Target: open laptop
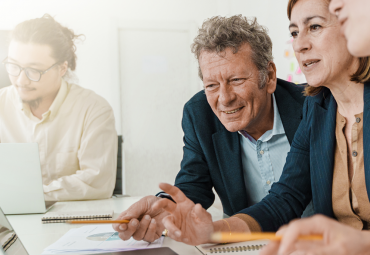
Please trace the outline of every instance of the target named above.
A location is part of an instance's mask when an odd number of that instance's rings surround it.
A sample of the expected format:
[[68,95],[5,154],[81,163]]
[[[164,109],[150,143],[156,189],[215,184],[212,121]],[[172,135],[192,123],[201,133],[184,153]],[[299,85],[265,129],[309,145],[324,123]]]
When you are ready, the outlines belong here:
[[17,235],[7,219],[0,207],[0,254],[11,255],[28,255],[28,253]]
[[44,213],[56,202],[45,202],[44,197],[38,143],[0,143],[0,206],[5,214],[21,214]]

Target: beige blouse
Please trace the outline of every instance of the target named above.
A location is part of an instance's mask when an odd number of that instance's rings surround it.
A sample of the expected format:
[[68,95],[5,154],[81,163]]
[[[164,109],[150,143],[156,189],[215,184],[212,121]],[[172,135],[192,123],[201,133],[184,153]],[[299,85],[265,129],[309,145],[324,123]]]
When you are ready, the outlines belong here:
[[[351,139],[352,151],[348,151],[347,141],[344,132],[346,124],[346,119],[337,111],[336,126],[336,144],[334,162],[333,185],[332,192],[333,208],[334,214],[338,221],[351,226],[357,229],[368,229],[368,223],[370,223],[370,203],[368,198],[365,180],[363,146],[363,113],[355,115],[356,121],[352,127]],[[352,165],[350,165],[349,157],[352,157]],[[351,180],[350,178],[350,172],[354,173]]]
[[[338,221],[360,230],[364,229],[368,231],[370,224],[370,204],[366,188],[364,167],[363,144],[363,113],[355,115],[356,121],[352,128],[352,151],[348,152],[347,141],[344,132],[346,124],[346,119],[337,111],[336,126],[336,145],[334,159],[333,184],[332,190],[333,212]],[[233,217],[238,217],[247,223],[252,232],[260,232],[261,228],[257,221],[252,217],[246,214],[238,214]],[[353,165],[349,165],[348,157],[352,157]],[[353,170],[353,176],[351,180],[349,176],[350,170]]]

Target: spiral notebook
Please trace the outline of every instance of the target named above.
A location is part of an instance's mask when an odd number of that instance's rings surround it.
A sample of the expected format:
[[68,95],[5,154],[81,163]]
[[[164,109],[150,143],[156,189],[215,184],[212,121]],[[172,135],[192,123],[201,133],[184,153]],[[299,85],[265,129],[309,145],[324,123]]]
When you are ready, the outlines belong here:
[[70,220],[111,220],[114,214],[114,211],[78,211],[76,212],[49,212],[45,214],[42,218],[42,223],[63,223]]
[[14,231],[12,231],[4,227],[3,226],[2,228],[0,224],[0,248],[2,245],[3,250],[6,251],[15,243],[18,238]]
[[258,255],[260,251],[269,241],[270,240],[258,240],[256,241],[251,241],[235,243],[223,244],[208,244],[196,246],[196,247],[201,253],[205,255],[214,254],[225,254],[234,253],[232,254]]

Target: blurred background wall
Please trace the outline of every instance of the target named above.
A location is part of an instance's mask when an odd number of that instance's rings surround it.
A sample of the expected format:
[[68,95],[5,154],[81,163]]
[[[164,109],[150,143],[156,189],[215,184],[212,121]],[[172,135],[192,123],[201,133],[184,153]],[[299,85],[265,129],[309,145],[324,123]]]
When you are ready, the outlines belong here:
[[[215,15],[227,16],[241,14],[250,17],[257,17],[259,23],[267,27],[273,42],[274,54],[278,77],[295,82],[304,82],[304,78],[299,69],[292,50],[286,11],[287,0],[67,0],[60,1],[52,0],[0,0],[0,58],[6,57],[7,34],[17,24],[25,20],[40,17],[45,13],[51,14],[59,22],[86,36],[85,40],[77,44],[77,54],[78,58],[76,74],[79,79],[78,84],[94,91],[109,101],[115,113],[117,133],[124,135],[125,169],[125,192],[133,196],[138,195],[155,194],[158,190],[158,183],[162,181],[172,183],[180,167],[183,145],[181,123],[183,104],[202,88],[202,84],[197,75],[197,63],[190,51],[190,45],[203,21]],[[0,66],[0,87],[9,85],[9,80]]]

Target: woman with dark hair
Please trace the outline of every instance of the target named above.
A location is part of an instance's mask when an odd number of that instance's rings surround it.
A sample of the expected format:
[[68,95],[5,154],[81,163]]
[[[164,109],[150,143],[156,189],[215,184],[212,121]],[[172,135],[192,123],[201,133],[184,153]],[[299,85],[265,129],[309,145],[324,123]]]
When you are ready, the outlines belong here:
[[305,91],[308,96],[305,103],[302,121],[296,133],[279,182],[273,184],[269,194],[260,202],[227,219],[213,222],[209,214],[199,205],[195,205],[177,188],[167,184],[161,184],[160,188],[175,200],[176,204],[168,199],[159,200],[154,208],[163,208],[172,214],[163,220],[171,238],[190,244],[197,244],[209,242],[209,235],[214,231],[233,232],[275,231],[299,216],[312,198],[315,212],[337,220],[352,229],[365,230],[370,226],[370,174],[369,147],[370,127],[369,123],[370,113],[370,57],[358,58],[352,56],[347,49],[347,43],[340,30],[340,25],[336,16],[329,13],[329,0],[290,0],[288,6],[288,15],[291,22],[289,28],[294,39],[293,46],[297,59],[309,85]]
[[11,35],[8,56],[3,62],[12,84],[13,85],[0,90],[0,143],[25,143],[36,142],[39,146],[45,200],[76,200],[109,198],[112,194],[115,182],[117,147],[117,137],[112,109],[106,100],[89,90],[68,82],[68,78],[76,68],[76,51],[75,40],[79,38],[71,29],[64,27],[56,21],[48,13],[41,18],[24,21],[16,26]]

